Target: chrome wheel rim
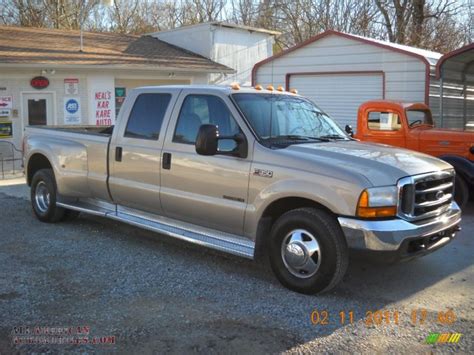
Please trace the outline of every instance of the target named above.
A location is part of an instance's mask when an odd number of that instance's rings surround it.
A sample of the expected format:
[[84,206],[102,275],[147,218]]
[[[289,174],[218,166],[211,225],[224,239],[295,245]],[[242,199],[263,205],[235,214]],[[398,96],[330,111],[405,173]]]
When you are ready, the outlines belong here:
[[309,278],[316,274],[321,264],[321,251],[319,243],[314,235],[308,231],[303,229],[297,229],[288,233],[283,239],[281,247],[281,255],[285,266],[291,274],[299,278]]
[[36,206],[39,211],[39,212],[44,213],[49,209],[50,201],[50,194],[48,189],[44,181],[40,181],[37,185],[36,187],[35,194],[35,202]]

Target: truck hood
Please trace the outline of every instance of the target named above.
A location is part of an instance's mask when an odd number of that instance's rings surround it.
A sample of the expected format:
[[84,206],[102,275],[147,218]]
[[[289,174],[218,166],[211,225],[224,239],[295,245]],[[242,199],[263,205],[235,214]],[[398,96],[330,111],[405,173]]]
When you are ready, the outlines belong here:
[[281,150],[283,154],[287,154],[297,160],[303,159],[310,163],[314,163],[316,168],[320,171],[327,168],[326,172],[331,173],[331,166],[337,166],[338,170],[342,169],[352,173],[362,175],[374,186],[394,185],[398,179],[411,175],[422,174],[452,168],[448,163],[434,157],[417,152],[386,145],[371,143],[366,143],[355,141],[333,141],[335,142],[321,143],[295,144]]

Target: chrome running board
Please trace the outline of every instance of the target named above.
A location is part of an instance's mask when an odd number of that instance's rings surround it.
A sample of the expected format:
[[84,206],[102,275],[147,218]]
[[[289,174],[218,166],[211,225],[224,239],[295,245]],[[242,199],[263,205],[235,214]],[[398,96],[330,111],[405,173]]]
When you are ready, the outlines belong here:
[[81,200],[72,202],[57,202],[57,206],[85,213],[104,217],[170,236],[179,239],[210,248],[246,258],[253,259],[254,255],[255,243],[244,237],[207,228],[161,216],[155,215],[137,210],[120,206],[97,200]]

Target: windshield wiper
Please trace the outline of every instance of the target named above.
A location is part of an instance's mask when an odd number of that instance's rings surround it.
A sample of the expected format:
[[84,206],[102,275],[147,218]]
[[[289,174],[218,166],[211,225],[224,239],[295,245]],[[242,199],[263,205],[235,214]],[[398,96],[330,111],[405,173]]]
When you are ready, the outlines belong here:
[[326,137],[314,137],[310,136],[294,135],[281,135],[277,136],[265,138],[265,140],[279,140],[308,141],[314,140],[319,141],[328,142],[331,140]]
[[327,139],[342,140],[350,140],[346,137],[341,135],[335,134],[331,134],[333,135],[324,135],[319,138]]
[[262,143],[270,147],[286,147],[293,144],[297,144],[315,142],[329,142],[332,140],[324,138],[307,136],[293,135],[280,135],[282,136],[269,137],[264,139]]

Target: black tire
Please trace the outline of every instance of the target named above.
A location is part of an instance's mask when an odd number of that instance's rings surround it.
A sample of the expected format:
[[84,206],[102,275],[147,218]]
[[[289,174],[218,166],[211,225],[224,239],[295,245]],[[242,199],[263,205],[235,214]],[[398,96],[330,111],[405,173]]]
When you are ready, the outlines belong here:
[[469,187],[466,181],[460,175],[456,175],[455,182],[455,200],[460,207],[462,208],[466,207],[467,204],[469,200]]
[[34,174],[31,185],[31,200],[33,211],[36,216],[40,221],[48,223],[55,223],[61,221],[65,215],[66,209],[56,206],[56,184],[53,171],[50,169],[41,169]]
[[[348,247],[341,228],[334,216],[323,210],[312,208],[299,208],[283,214],[272,226],[269,253],[271,267],[277,278],[284,286],[294,291],[305,294],[313,294],[328,291],[337,285],[342,279],[347,269],[348,263]],[[309,249],[303,248],[304,258],[296,261],[312,259],[313,263],[307,271],[304,267],[298,270],[290,266],[292,257],[302,258],[297,249],[295,254],[290,250],[294,250],[288,245],[292,244],[298,248],[302,243],[292,241],[299,232],[302,236],[303,243],[313,243],[312,239],[315,239],[320,251],[309,257]],[[314,264],[318,265],[315,270],[310,271]]]

